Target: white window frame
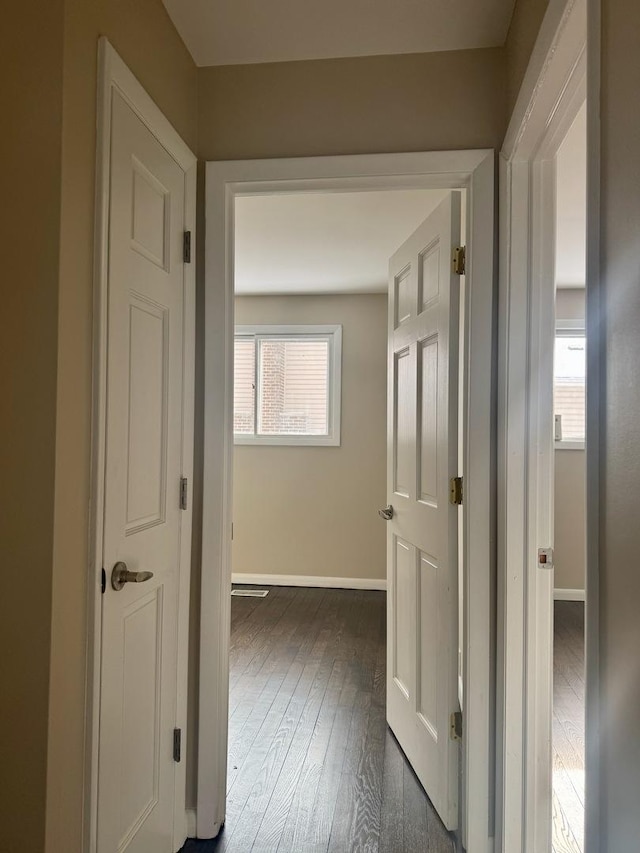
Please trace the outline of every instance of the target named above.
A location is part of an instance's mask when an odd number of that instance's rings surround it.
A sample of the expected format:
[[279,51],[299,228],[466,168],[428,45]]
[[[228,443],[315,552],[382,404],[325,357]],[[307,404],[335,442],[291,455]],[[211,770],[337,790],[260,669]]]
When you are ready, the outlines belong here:
[[[254,430],[254,434],[234,433],[234,445],[285,446],[341,446],[341,384],[342,362],[342,325],[236,325],[234,340],[238,338],[253,338],[256,344],[255,351]],[[328,381],[328,433],[324,435],[311,435],[289,434],[265,435],[257,433],[258,416],[258,402],[260,397],[258,360],[259,356],[259,341],[275,337],[281,339],[299,340],[304,339],[326,340],[329,346]]]
[[[582,336],[586,339],[586,325],[584,320],[578,319],[568,320],[556,319],[556,326],[555,337],[578,337]],[[585,440],[576,440],[556,439],[554,442],[556,450],[585,450]],[[586,410],[585,412],[585,433],[586,431]],[[554,369],[554,387],[555,385],[555,367]]]

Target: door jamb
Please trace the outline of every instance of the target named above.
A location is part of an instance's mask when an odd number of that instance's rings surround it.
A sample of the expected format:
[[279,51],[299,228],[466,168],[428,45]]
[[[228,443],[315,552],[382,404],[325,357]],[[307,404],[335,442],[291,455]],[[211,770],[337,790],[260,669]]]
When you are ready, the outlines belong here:
[[[83,850],[94,853],[97,846],[98,794],[97,790],[102,610],[101,575],[103,564],[103,531],[106,437],[107,345],[107,301],[108,279],[111,112],[113,91],[117,91],[185,173],[185,229],[192,232],[192,253],[196,229],[196,158],[105,37],[100,37],[98,48],[96,187],[94,241],[93,367],[90,534],[88,584],[88,621],[85,756],[85,772]],[[184,265],[184,310],[182,472],[188,479],[189,488],[188,509],[181,514],[180,551],[180,569],[178,605],[176,726],[183,731],[183,756],[187,731],[187,678],[191,550],[195,377],[195,263]],[[187,819],[185,802],[186,764],[185,759],[176,765],[174,815],[174,843],[180,846],[186,836]]]
[[[551,0],[508,128],[500,158],[500,300],[498,468],[498,729],[502,734],[497,753],[497,851],[504,853],[536,853],[551,847],[551,814],[539,805],[551,801],[551,730],[538,721],[549,719],[552,696],[552,661],[547,655],[543,632],[551,631],[551,624],[539,625],[536,605],[552,596],[552,574],[537,569],[537,547],[552,543],[552,491],[553,439],[540,426],[551,420],[537,368],[541,363],[549,381],[550,359],[545,357],[553,327],[553,303],[540,280],[549,278],[548,257],[555,239],[549,228],[555,217],[555,167],[551,158],[583,101],[588,95],[588,174],[599,153],[593,141],[597,127],[597,77],[587,70],[587,0]],[[590,649],[597,645],[597,551],[592,540],[587,547],[588,600],[587,643]],[[587,300],[597,266],[597,199],[588,179],[588,227]],[[597,409],[598,387],[589,361],[588,387],[591,404]],[[597,684],[596,661],[587,655],[587,684]],[[588,788],[595,790],[598,776],[592,763],[587,769]],[[592,316],[588,323],[596,341],[596,320]],[[595,453],[596,443],[591,435],[587,455]],[[588,529],[598,529],[592,517]],[[589,492],[598,487],[590,482]],[[593,419],[588,413],[590,432]]]
[[465,457],[465,603],[465,701],[466,717],[462,756],[466,780],[461,828],[471,853],[490,853],[493,849],[494,798],[493,793],[494,698],[495,551],[494,404],[493,383],[495,310],[494,285],[494,151],[482,150],[218,162],[207,163],[206,209],[207,219],[205,289],[205,396],[203,506],[202,570],[199,703],[197,826],[199,837],[215,837],[224,821],[228,720],[229,635],[231,570],[232,410],[234,196],[269,193],[419,188],[469,189],[466,243],[468,248],[465,366],[466,426]]

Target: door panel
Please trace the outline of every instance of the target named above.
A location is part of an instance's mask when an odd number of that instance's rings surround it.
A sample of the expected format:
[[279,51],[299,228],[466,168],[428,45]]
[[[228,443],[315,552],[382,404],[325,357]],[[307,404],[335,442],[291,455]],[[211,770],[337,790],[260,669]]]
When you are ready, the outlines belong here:
[[452,830],[457,824],[458,747],[449,734],[450,715],[457,710],[457,508],[449,503],[449,479],[458,475],[458,364],[459,278],[452,273],[451,252],[460,240],[460,194],[452,192],[390,260],[388,502],[395,509],[388,525],[388,653],[387,712],[389,724],[446,826]]
[[129,347],[130,351],[129,380],[129,408],[127,474],[127,522],[126,531],[129,536],[140,528],[164,521],[166,502],[166,443],[168,403],[167,397],[168,389],[166,365],[168,357],[168,314],[166,310],[132,293],[130,307]]
[[[181,248],[184,228],[184,172],[118,94],[113,94],[110,174],[106,461],[105,465],[104,564],[107,580],[102,602],[102,649],[98,781],[98,853],[173,853],[173,828],[175,773],[172,749],[177,697],[177,628],[181,522],[179,504],[182,444],[183,308],[184,273]],[[131,572],[153,572],[145,582],[128,582],[118,591],[109,582],[114,565],[122,560]]]
[[437,417],[438,411],[437,386],[438,344],[437,335],[419,343],[419,363],[418,400],[419,422],[418,426],[420,467],[419,472],[419,500],[437,507],[438,456],[437,449]]
[[394,579],[395,596],[394,643],[394,665],[393,672],[395,681],[408,699],[415,679],[415,651],[413,643],[414,629],[411,616],[412,610],[412,599],[415,586],[415,550],[412,545],[396,538],[395,543]]

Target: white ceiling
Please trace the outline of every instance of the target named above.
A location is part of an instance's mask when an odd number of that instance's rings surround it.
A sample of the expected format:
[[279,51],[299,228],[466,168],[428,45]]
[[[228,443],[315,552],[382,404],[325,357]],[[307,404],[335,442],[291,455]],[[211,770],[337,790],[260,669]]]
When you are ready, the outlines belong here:
[[559,150],[556,163],[557,187],[556,284],[560,287],[585,287],[586,268],[586,104],[578,114]]
[[496,46],[504,44],[515,0],[163,0],[170,16],[197,64],[201,66],[256,63],[373,55],[414,53]]
[[444,197],[446,191],[428,190],[403,190],[342,193],[318,193],[241,197],[236,199],[235,240],[235,286],[237,294],[369,293],[386,291],[389,258]]

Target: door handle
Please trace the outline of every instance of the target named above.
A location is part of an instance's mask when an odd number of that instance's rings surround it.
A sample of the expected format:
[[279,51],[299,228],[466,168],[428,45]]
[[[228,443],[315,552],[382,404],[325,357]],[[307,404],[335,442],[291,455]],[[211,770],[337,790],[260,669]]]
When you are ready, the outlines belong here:
[[121,590],[126,583],[141,583],[147,581],[153,577],[153,572],[147,571],[129,571],[127,567],[126,563],[120,561],[116,563],[112,571],[111,578],[111,584],[113,589],[117,591]]
[[388,505],[387,507],[377,510],[380,517],[387,521],[392,519],[394,514],[394,510],[392,505]]

